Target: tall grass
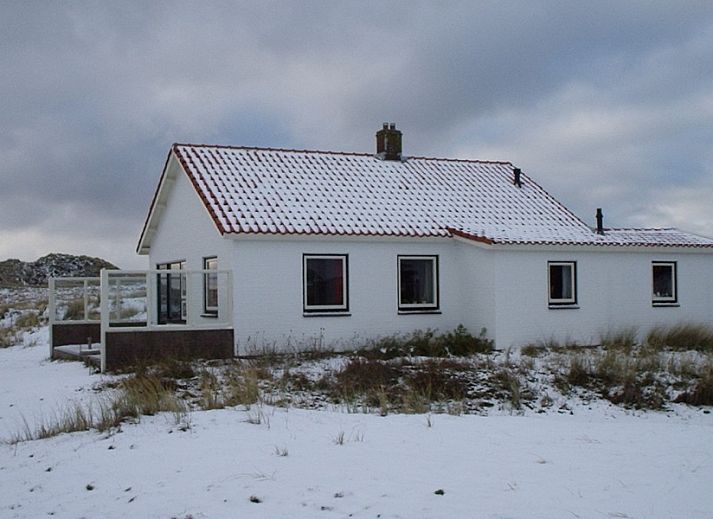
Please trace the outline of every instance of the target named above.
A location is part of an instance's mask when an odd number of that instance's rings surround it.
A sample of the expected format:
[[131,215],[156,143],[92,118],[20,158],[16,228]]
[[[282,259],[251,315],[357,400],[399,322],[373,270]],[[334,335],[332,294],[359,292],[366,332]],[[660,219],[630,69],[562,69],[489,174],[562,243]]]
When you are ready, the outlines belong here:
[[713,328],[704,324],[690,323],[680,323],[672,326],[657,326],[651,329],[646,337],[646,344],[653,349],[660,350],[668,349],[678,351],[694,350],[708,352],[713,352]]
[[610,330],[600,336],[600,343],[603,348],[609,350],[615,350],[625,352],[631,352],[638,344],[638,328],[632,326],[614,330]]
[[17,343],[17,338],[16,329],[4,327],[0,327],[0,348],[5,348],[13,346]]
[[93,430],[105,431],[113,428],[130,419],[138,419],[142,416],[166,412],[173,413],[176,423],[183,421],[187,412],[187,407],[184,402],[178,399],[173,391],[157,377],[150,375],[137,375],[122,380],[115,391],[111,395],[87,405],[75,402],[68,404],[48,419],[43,420],[33,428],[24,418],[22,428],[6,441],[11,444],[51,437],[64,433]]
[[409,334],[395,335],[382,338],[357,351],[360,356],[370,359],[376,359],[387,360],[397,358],[413,356],[438,357],[467,356],[479,353],[490,353],[493,349],[493,341],[487,338],[487,331],[483,328],[478,336],[473,335],[462,325],[458,325],[455,330],[438,335],[433,329],[417,330]]

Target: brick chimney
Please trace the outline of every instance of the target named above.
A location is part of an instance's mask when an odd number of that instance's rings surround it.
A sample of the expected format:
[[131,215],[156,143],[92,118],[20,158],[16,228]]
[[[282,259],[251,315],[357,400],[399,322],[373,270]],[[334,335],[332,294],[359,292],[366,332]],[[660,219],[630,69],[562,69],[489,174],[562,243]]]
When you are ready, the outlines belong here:
[[377,149],[377,156],[383,160],[400,161],[402,152],[402,132],[396,129],[395,123],[383,123],[383,128],[376,133]]

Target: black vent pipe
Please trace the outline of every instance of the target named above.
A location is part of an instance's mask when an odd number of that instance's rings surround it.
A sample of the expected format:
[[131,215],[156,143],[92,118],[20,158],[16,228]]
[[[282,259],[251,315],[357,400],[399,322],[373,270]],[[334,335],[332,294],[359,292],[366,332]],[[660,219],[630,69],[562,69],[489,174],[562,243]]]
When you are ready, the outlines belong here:
[[518,187],[522,187],[521,174],[521,169],[519,168],[515,168],[513,169],[514,177],[513,183]]
[[604,234],[603,221],[603,215],[602,210],[601,208],[597,208],[596,213],[596,220],[597,224],[596,231],[598,234],[602,235]]

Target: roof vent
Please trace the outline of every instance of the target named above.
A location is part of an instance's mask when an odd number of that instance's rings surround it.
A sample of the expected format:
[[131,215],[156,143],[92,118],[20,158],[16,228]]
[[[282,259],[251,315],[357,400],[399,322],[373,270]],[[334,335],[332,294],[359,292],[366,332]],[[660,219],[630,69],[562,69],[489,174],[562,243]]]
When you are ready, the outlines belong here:
[[605,234],[604,233],[603,222],[603,215],[602,210],[601,208],[597,208],[596,213],[596,232],[601,235]]
[[383,128],[376,133],[377,149],[377,156],[383,160],[397,161],[401,160],[402,150],[402,132],[396,129],[396,123],[383,123]]
[[514,175],[513,184],[518,187],[522,187],[521,174],[521,169],[519,168],[514,168],[513,171]]

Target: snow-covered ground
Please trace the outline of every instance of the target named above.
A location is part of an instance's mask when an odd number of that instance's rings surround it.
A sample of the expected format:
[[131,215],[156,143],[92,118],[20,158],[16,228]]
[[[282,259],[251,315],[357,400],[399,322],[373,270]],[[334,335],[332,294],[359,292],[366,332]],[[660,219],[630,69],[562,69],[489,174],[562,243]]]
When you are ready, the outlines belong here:
[[[703,409],[678,406],[674,412],[631,412],[599,402],[586,406],[572,402],[573,413],[477,416],[352,414],[338,411],[313,411],[262,406],[191,412],[178,426],[173,414],[145,417],[137,424],[125,424],[117,434],[82,432],[13,445],[0,444],[0,518],[69,517],[136,517],[183,518],[222,517],[310,518],[314,517],[427,518],[713,518],[713,416]],[[98,396],[93,389],[108,377],[94,374],[79,363],[48,362],[46,343],[40,330],[35,346],[0,349],[0,437],[5,438],[17,432],[25,419],[31,423],[51,415],[67,401],[89,402]]]

